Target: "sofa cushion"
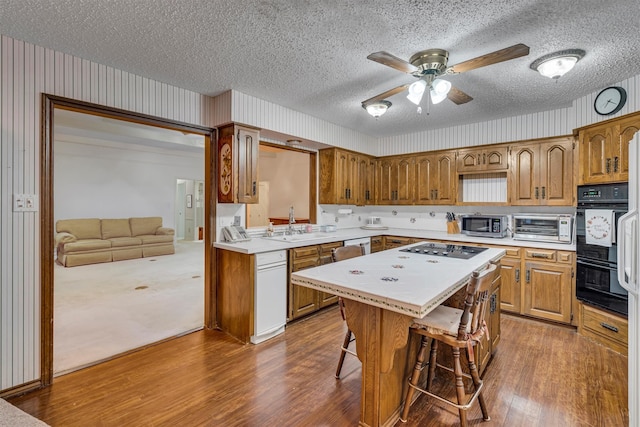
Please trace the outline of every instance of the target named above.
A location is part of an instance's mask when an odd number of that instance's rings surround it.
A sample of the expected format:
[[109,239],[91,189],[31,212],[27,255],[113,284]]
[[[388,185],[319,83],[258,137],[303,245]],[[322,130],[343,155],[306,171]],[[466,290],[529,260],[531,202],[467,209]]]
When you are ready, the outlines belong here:
[[123,219],[102,219],[101,222],[102,238],[107,239],[123,237],[131,237],[130,225],[129,224],[129,218]]
[[56,232],[66,232],[72,234],[78,239],[102,239],[100,219],[94,218],[89,219],[76,219],[58,220],[56,223]]
[[108,239],[111,243],[111,247],[116,248],[131,246],[139,246],[142,244],[142,240],[138,237],[116,237]]
[[131,229],[131,236],[151,235],[155,235],[157,229],[162,226],[162,217],[141,217],[137,218],[129,218]]
[[103,249],[107,249],[111,248],[111,243],[109,240],[95,239],[85,239],[78,241],[64,244],[64,252],[68,254],[69,253],[76,252],[89,251]]
[[169,243],[173,243],[174,236],[170,235],[141,235],[143,236],[138,236],[142,241],[143,245],[144,244]]

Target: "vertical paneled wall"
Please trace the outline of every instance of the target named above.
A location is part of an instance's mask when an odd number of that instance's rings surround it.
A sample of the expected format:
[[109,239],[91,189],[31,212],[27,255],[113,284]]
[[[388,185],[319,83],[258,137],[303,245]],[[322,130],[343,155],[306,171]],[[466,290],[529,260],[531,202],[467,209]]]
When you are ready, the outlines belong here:
[[593,109],[593,103],[598,91],[575,100],[570,107],[489,121],[385,138],[378,140],[378,156],[454,148],[477,145],[506,142],[571,134],[575,128],[621,116],[640,110],[640,75],[615,84],[626,89],[628,97],[626,106],[619,112],[614,115],[605,117],[597,115]]
[[12,212],[13,195],[17,193],[39,194],[39,189],[41,92],[51,94],[204,126],[212,126],[214,102],[212,98],[79,58],[6,37],[1,35],[0,52],[0,266],[0,390],[10,388],[39,378],[40,300],[39,229],[40,212]]

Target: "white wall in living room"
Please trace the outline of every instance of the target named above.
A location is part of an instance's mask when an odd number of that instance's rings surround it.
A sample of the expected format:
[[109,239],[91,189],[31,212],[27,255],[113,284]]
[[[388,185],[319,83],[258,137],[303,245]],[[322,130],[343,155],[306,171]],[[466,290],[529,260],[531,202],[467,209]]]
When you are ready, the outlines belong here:
[[149,147],[127,143],[74,137],[70,136],[63,139],[56,139],[54,146],[54,222],[60,219],[81,218],[123,218],[145,216],[161,216],[165,227],[175,227],[175,206],[176,178],[186,178],[196,180],[204,180],[204,152],[199,153],[187,150],[179,146],[175,149]]

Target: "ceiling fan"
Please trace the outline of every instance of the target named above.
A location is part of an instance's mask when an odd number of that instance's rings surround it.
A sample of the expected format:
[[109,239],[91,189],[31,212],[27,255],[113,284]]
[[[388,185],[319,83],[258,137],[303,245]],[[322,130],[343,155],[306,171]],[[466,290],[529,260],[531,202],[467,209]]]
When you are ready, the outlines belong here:
[[529,55],[529,47],[523,44],[517,44],[512,46],[465,61],[451,66],[447,64],[449,52],[442,49],[429,49],[418,52],[411,56],[408,62],[385,51],[376,52],[369,55],[368,59],[412,75],[420,80],[413,83],[402,85],[379,94],[362,102],[362,106],[368,111],[377,107],[380,114],[376,115],[369,111],[374,117],[378,117],[390,106],[390,102],[384,100],[389,97],[408,90],[407,98],[415,104],[419,105],[425,90],[429,89],[432,102],[436,104],[447,98],[458,105],[470,102],[473,98],[459,89],[452,87],[450,82],[439,78],[443,76],[456,74],[524,56]]

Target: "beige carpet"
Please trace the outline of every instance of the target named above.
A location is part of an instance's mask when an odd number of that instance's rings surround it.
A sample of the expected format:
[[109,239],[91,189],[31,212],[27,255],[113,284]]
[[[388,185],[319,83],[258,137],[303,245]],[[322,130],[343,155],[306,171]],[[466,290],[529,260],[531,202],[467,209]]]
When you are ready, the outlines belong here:
[[49,425],[26,413],[2,399],[0,399],[0,427],[45,427]]
[[204,254],[202,242],[180,242],[176,246],[176,254],[162,256],[67,268],[55,264],[54,278],[54,374],[58,376],[139,347],[201,328],[204,323]]

